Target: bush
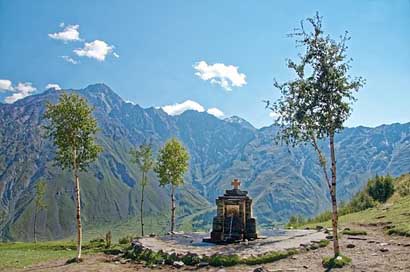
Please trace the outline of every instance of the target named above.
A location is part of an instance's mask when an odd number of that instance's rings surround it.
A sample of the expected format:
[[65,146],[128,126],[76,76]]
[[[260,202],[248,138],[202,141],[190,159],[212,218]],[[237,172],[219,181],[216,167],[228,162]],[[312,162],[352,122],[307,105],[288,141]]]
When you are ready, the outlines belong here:
[[410,194],[410,179],[407,179],[403,181],[397,186],[397,190],[400,196],[402,197],[409,196]]
[[128,236],[123,237],[119,239],[119,244],[126,244],[131,243],[132,239],[132,237],[127,235]]
[[322,261],[322,264],[324,268],[342,268],[342,267],[351,263],[351,259],[345,256],[341,255],[340,255],[336,257],[324,257]]
[[349,208],[349,212],[346,212],[346,214],[349,213],[362,211],[376,206],[375,200],[371,197],[370,197],[368,193],[364,192],[359,192],[359,193],[355,195],[347,207],[348,210]]
[[394,192],[394,189],[393,178],[389,175],[385,176],[377,176],[369,181],[367,185],[366,191],[373,199],[378,201],[382,203],[386,202],[390,196],[392,196]]

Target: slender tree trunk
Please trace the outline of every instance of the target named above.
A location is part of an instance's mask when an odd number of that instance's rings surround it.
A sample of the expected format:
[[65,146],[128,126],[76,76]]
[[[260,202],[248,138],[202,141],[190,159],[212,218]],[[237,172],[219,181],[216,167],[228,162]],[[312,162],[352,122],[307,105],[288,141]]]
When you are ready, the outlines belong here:
[[77,262],[80,262],[81,256],[82,236],[81,214],[81,209],[80,190],[80,186],[78,172],[78,167],[76,161],[76,150],[74,150],[74,168],[75,188],[76,208],[77,229],[77,257],[76,255]]
[[145,173],[143,173],[141,187],[141,199],[140,208],[141,226],[141,236],[144,236],[144,228],[143,211],[144,194],[145,182]]
[[33,233],[34,243],[37,243],[36,233],[36,229],[37,215],[37,207],[35,210],[34,216],[34,220]]
[[174,233],[175,227],[175,208],[176,210],[175,201],[175,187],[172,183],[171,186],[171,233]]
[[334,138],[334,133],[331,133],[329,138],[330,144],[331,167],[332,180],[330,193],[332,205],[332,221],[333,235],[333,239],[334,253],[335,257],[339,255],[340,251],[338,233],[337,226],[338,228],[338,212],[337,208],[336,191],[336,159],[335,155]]

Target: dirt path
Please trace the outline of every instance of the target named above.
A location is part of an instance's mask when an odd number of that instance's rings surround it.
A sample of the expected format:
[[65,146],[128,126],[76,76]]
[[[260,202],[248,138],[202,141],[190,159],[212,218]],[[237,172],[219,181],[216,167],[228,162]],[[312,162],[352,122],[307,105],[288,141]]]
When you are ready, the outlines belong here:
[[[369,234],[365,236],[358,236],[364,240],[355,240],[358,238],[344,235],[341,240],[342,251],[346,255],[352,258],[352,264],[342,269],[337,269],[334,271],[372,271],[376,272],[399,271],[410,271],[410,237],[393,237],[383,234],[382,230],[375,227],[366,227],[365,229]],[[121,272],[136,271],[197,271],[220,272],[239,271],[237,272],[251,271],[262,266],[239,266],[223,268],[208,267],[200,269],[189,267],[178,269],[168,266],[159,267],[155,269],[145,267],[141,264],[129,263],[123,264],[113,261],[113,256],[109,256],[101,254],[87,255],[84,262],[80,264],[63,265],[65,260],[59,260],[33,266],[29,268],[13,271],[61,271],[65,272],[100,271],[104,272],[109,271],[117,271]],[[271,272],[288,271],[325,271],[321,265],[321,261],[324,256],[330,256],[332,253],[332,248],[330,244],[328,247],[302,253],[289,258],[272,263],[263,265],[266,270]],[[355,246],[352,248],[348,248],[349,243]],[[388,249],[384,253],[380,249]],[[352,228],[358,229],[357,225]]]

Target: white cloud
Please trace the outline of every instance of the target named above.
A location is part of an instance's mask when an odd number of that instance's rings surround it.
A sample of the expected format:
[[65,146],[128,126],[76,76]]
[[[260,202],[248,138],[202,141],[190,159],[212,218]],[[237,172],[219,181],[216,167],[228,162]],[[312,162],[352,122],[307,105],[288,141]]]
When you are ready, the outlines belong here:
[[111,53],[114,47],[111,45],[109,45],[105,42],[100,40],[96,40],[88,43],[86,42],[83,48],[75,49],[74,51],[78,56],[85,57],[93,58],[99,61],[104,61],[107,55]]
[[79,25],[68,25],[64,27],[64,26],[64,23],[60,23],[60,27],[62,28],[63,27],[65,28],[60,32],[52,33],[48,34],[49,37],[56,40],[61,40],[65,42],[72,41],[77,41],[81,40],[80,37],[79,29]]
[[198,71],[194,74],[204,80],[209,80],[213,84],[218,84],[227,91],[231,91],[233,87],[240,87],[244,86],[247,82],[246,81],[246,75],[242,73],[239,73],[237,66],[230,65],[226,65],[222,63],[217,63],[209,65],[204,61],[200,61],[193,66],[195,70]]
[[23,83],[19,82],[13,89],[13,94],[5,98],[4,101],[7,103],[12,103],[18,100],[28,96],[30,95],[37,90],[35,87],[33,87],[31,82],[27,82]]
[[67,62],[68,62],[72,64],[76,64],[80,63],[76,60],[68,56],[61,56],[61,58],[65,60]]
[[220,109],[216,108],[209,108],[207,111],[207,113],[213,115],[218,118],[222,118],[224,115],[224,114]]
[[119,58],[120,57],[118,53],[114,52],[113,51],[113,56],[117,58]]
[[46,85],[46,90],[49,89],[61,90],[61,88],[58,84],[50,83]]
[[205,110],[203,106],[196,102],[191,100],[186,100],[185,102],[181,103],[174,104],[172,105],[168,105],[161,107],[167,114],[172,115],[179,115],[188,110],[192,110],[200,112],[204,112]]
[[3,91],[12,91],[13,89],[12,82],[9,80],[4,79],[0,79],[0,92]]

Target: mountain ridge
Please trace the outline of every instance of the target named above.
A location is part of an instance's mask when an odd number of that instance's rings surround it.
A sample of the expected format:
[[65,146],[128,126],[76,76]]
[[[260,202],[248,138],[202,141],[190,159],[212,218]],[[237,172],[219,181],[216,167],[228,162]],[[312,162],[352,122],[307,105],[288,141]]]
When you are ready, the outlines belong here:
[[[242,188],[247,189],[254,200],[254,211],[260,224],[270,224],[285,220],[292,214],[312,215],[327,208],[328,202],[327,190],[321,176],[315,153],[307,146],[292,148],[275,145],[273,139],[277,129],[273,125],[257,129],[240,117],[235,120],[220,119],[205,112],[188,111],[172,117],[159,108],[146,108],[126,102],[105,84],[92,84],[81,90],[67,90],[84,96],[95,109],[94,114],[101,129],[97,136],[97,142],[104,147],[104,151],[97,162],[90,167],[90,172],[82,173],[84,224],[100,224],[128,218],[137,215],[139,170],[131,164],[128,152],[131,147],[146,141],[151,141],[155,152],[169,137],[178,137],[189,150],[191,157],[189,170],[186,176],[186,185],[177,192],[179,217],[183,217],[213,206],[215,198],[230,186],[231,179],[235,177],[242,179]],[[30,225],[34,184],[40,179],[45,179],[48,185],[47,202],[51,208],[42,217],[44,225],[39,227],[47,238],[64,238],[75,229],[70,219],[73,200],[70,196],[72,185],[70,174],[52,166],[53,148],[49,140],[41,138],[42,117],[46,101],[57,102],[60,91],[51,89],[42,93],[27,97],[12,104],[0,104],[0,225],[0,236],[7,239],[30,239]],[[347,128],[336,136],[339,173],[338,197],[342,200],[346,200],[359,190],[369,176],[390,172],[393,176],[410,172],[410,123],[379,126],[375,128]],[[168,192],[166,188],[159,187],[154,174],[150,173],[152,181],[147,189],[146,211],[150,214],[162,214],[168,211]],[[194,218],[198,222],[210,222],[213,211]],[[326,143],[321,142],[321,146],[327,151]]]

